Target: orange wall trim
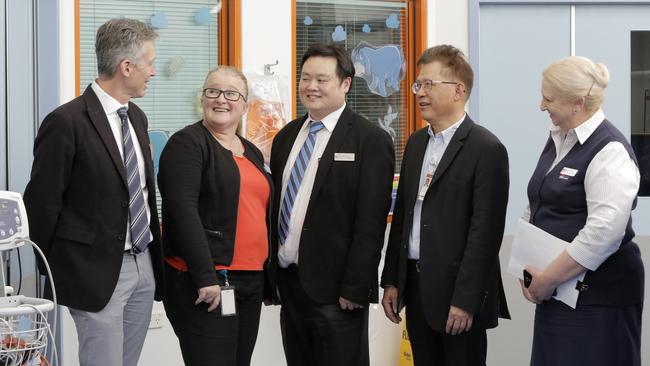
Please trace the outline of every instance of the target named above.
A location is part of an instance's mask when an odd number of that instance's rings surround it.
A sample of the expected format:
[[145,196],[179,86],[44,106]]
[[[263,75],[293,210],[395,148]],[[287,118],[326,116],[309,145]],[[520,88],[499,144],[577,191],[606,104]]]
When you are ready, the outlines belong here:
[[[415,47],[413,56],[414,63],[413,61],[414,68],[413,66],[414,77],[412,83],[417,77],[418,70],[416,64],[417,60],[427,47],[427,0],[414,0],[413,7],[415,35],[414,41]],[[415,95],[411,93],[411,98],[414,118],[414,122],[412,125],[413,131],[426,126],[426,122],[422,120],[419,109],[415,104]]]
[[223,0],[222,7],[219,17],[219,64],[224,65],[229,65],[234,67],[241,68],[242,63],[241,56],[241,42],[242,38],[241,33],[241,0]]
[[228,8],[227,1],[222,2],[222,8],[219,13],[218,20],[218,65],[227,65],[229,57],[228,56],[228,32],[229,34],[228,25]]

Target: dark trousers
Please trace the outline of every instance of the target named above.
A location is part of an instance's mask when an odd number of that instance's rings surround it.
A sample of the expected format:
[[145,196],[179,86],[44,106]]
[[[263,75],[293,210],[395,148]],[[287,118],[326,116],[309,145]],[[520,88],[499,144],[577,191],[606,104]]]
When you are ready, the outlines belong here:
[[424,314],[420,290],[420,277],[414,261],[409,261],[405,291],[406,324],[413,354],[414,366],[486,366],[487,344],[486,330],[473,328],[469,331],[456,335],[447,334],[443,331],[435,330],[429,326]]
[[278,277],[280,294],[282,302],[281,315],[281,327],[285,354],[288,366],[369,366],[368,329],[368,308],[353,310],[342,310],[338,303],[328,304],[318,304],[313,302],[303,290],[298,277],[297,267],[292,266],[287,269],[279,269]]
[[552,299],[536,306],[531,366],[610,366],[614,365],[641,366],[641,338],[642,304],[622,307],[606,306],[579,306],[575,310],[556,300]]
[[[211,312],[207,311],[208,303],[194,304],[198,293],[187,272],[181,272],[166,264],[166,295],[163,301],[167,315],[178,338],[184,362],[188,366],[249,366],[257,338],[263,293],[264,279],[262,271],[228,271],[229,284],[235,287],[237,315],[222,317],[220,306]],[[220,284],[223,284],[223,277],[219,275]]]

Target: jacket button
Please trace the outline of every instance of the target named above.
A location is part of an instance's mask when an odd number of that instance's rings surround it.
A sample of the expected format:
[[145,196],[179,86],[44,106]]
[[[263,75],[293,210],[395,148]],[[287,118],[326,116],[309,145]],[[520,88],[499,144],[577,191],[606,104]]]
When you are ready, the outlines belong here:
[[121,206],[122,204],[123,209],[124,208],[128,207],[128,201],[122,201]]
[[122,234],[120,234],[116,237],[118,238],[116,239],[121,241],[125,239],[125,236]]

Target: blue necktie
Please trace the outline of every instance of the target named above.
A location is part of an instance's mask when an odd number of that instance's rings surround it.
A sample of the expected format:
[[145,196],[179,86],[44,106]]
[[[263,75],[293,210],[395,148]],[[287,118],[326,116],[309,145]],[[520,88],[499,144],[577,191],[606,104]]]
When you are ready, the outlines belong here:
[[122,123],[121,125],[123,140],[124,166],[125,164],[128,185],[129,197],[129,214],[131,239],[133,252],[139,253],[144,251],[151,240],[150,235],[149,226],[144,197],[141,185],[140,175],[138,169],[138,162],[130,132],[126,107],[121,107],[117,111]]
[[284,197],[281,206],[278,225],[280,244],[284,244],[288,235],[290,219],[295,199],[308,164],[314,149],[316,138],[316,134],[325,127],[322,122],[316,121],[311,121],[309,128],[309,133],[296,158],[289,177]]

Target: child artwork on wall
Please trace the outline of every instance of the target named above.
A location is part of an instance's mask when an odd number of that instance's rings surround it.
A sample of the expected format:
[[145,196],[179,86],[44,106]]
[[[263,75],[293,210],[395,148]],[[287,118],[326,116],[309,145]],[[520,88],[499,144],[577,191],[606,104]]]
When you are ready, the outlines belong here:
[[195,14],[194,18],[195,22],[195,24],[201,26],[207,25],[211,22],[212,16],[208,7],[204,6],[199,9]]
[[391,126],[394,121],[398,120],[399,112],[393,112],[393,109],[391,105],[388,105],[388,109],[386,113],[382,118],[378,118],[378,123],[381,128],[388,132],[391,137],[394,141],[396,137],[396,133],[395,129]]
[[331,35],[333,41],[336,42],[341,42],[346,40],[347,38],[347,33],[342,25],[337,25]]
[[352,59],[354,63],[356,74],[354,75],[365,80],[371,92],[383,97],[387,97],[400,91],[400,84],[405,74],[405,62],[402,50],[399,45],[386,45],[378,47],[363,41],[352,51]]
[[156,11],[150,18],[150,23],[153,28],[158,29],[162,29],[167,27],[168,26],[168,22],[166,17],[166,13],[163,11]]

